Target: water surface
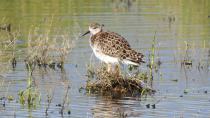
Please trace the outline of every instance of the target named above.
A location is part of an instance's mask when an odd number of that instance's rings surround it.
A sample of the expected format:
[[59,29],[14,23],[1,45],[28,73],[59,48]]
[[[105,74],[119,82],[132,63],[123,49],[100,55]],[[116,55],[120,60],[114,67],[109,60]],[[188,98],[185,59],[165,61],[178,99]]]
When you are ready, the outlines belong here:
[[[12,30],[18,30],[22,33],[18,39],[26,43],[28,35],[30,29],[37,26],[44,29],[49,26],[50,19],[53,19],[51,36],[59,35],[59,31],[71,34],[71,38],[75,41],[75,45],[72,51],[68,56],[65,66],[65,72],[51,70],[45,71],[35,70],[34,77],[36,84],[41,92],[41,104],[30,110],[25,106],[21,106],[18,100],[18,91],[27,87],[27,72],[23,61],[25,50],[25,46],[19,46],[17,50],[19,50],[18,63],[14,71],[10,66],[8,71],[1,72],[0,83],[0,97],[11,95],[16,99],[10,102],[6,101],[6,107],[2,106],[4,101],[0,104],[0,111],[1,117],[45,117],[45,112],[47,101],[47,94],[53,94],[53,99],[48,112],[49,117],[61,117],[59,104],[61,104],[65,95],[68,85],[71,87],[68,93],[69,101],[65,108],[64,117],[121,117],[125,116],[130,117],[209,117],[210,113],[210,65],[210,17],[210,2],[207,0],[198,1],[198,0],[172,1],[160,0],[99,0],[64,0],[58,1],[54,0],[18,1],[12,1],[2,0],[0,3],[0,24],[9,23],[12,25]],[[161,64],[157,72],[154,72],[153,88],[157,91],[155,94],[142,99],[127,97],[119,99],[112,99],[105,97],[93,95],[89,95],[79,92],[79,87],[84,86],[87,79],[86,74],[87,66],[90,62],[92,51],[89,46],[88,41],[88,36],[78,40],[77,37],[88,29],[88,25],[92,22],[97,22],[105,24],[105,29],[119,33],[126,38],[133,48],[145,54],[145,60],[148,62],[155,33],[156,34],[155,53],[155,62],[161,61]],[[186,51],[186,44],[189,45],[188,55],[190,60],[192,60],[192,67],[184,67],[180,64],[184,59]],[[146,63],[140,67],[143,70],[148,70]],[[7,62],[7,58],[2,56],[1,63]],[[156,109],[145,107],[148,105],[156,105]],[[93,62],[98,64],[97,58],[93,57]],[[71,114],[69,115],[67,110],[71,110]]]

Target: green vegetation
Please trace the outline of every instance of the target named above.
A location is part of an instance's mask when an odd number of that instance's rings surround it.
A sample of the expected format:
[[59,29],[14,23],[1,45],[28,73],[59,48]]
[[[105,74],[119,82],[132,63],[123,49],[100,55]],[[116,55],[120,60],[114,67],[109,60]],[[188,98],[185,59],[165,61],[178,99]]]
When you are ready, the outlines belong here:
[[[26,64],[31,65],[29,66],[33,69],[32,65],[33,66],[44,67],[44,68],[48,67],[54,69],[56,68],[56,66],[62,70],[64,67],[64,63],[67,55],[71,50],[73,46],[73,43],[68,33],[61,33],[60,31],[56,31],[52,34],[57,35],[59,35],[59,37],[54,37],[49,34],[52,32],[53,17],[49,22],[49,24],[44,30],[39,28],[40,27],[35,27],[31,30],[29,31],[27,47],[27,55],[25,60],[24,60]],[[40,34],[38,33],[43,32]]]
[[153,80],[153,69],[155,65],[154,60],[155,62],[155,52],[156,38],[156,31],[155,33],[152,44],[150,57],[149,58],[149,65],[148,65],[150,69],[150,79]]
[[[67,60],[67,57],[74,45],[73,39],[77,38],[82,31],[87,29],[87,25],[94,20],[105,23],[108,30],[115,31],[130,39],[136,48],[143,50],[145,57],[149,59],[147,62],[147,68],[143,65],[144,70],[139,72],[130,65],[125,73],[107,73],[103,65],[99,67],[91,64],[87,66],[87,75],[88,79],[84,89],[88,95],[96,94],[100,96],[108,95],[113,96],[143,96],[154,92],[153,87],[166,86],[168,80],[163,83],[155,78],[163,78],[166,74],[167,79],[171,79],[172,85],[184,87],[181,97],[187,99],[183,95],[190,95],[197,90],[191,89],[192,85],[198,85],[202,88],[206,87],[210,68],[209,34],[210,30],[209,24],[210,18],[210,0],[189,0],[175,1],[159,0],[150,2],[146,2],[142,0],[128,0],[133,2],[131,4],[125,0],[50,0],[37,0],[33,1],[21,0],[0,0],[0,53],[0,86],[1,92],[0,101],[2,102],[1,111],[7,111],[19,108],[16,104],[20,104],[30,109],[37,108],[38,105],[45,105],[44,110],[47,117],[53,110],[57,110],[64,118],[66,114],[71,114],[69,93],[71,92],[69,78],[61,77],[66,75],[64,66]],[[151,103],[146,103],[146,107],[156,108],[155,104]],[[128,117],[126,112],[120,112],[118,117]],[[164,93],[168,95],[171,89],[166,87]],[[170,55],[175,51],[173,64]],[[159,60],[159,43],[161,50],[161,61]],[[173,73],[168,73],[167,68],[173,69]],[[150,42],[149,46],[140,43]],[[7,107],[8,102],[12,103],[11,107]],[[173,97],[165,97],[166,101]],[[208,95],[208,89],[203,92]],[[195,76],[196,68],[199,73]],[[77,73],[68,77],[75,77]],[[152,31],[157,31],[154,36]],[[162,62],[163,66],[159,69]],[[183,68],[179,69],[180,64]],[[152,84],[154,81],[159,83]],[[23,63],[26,69],[24,71]],[[199,92],[193,95],[201,94]],[[85,49],[78,46],[77,48]],[[164,71],[162,75],[161,71]],[[20,71],[21,75],[18,75]],[[43,107],[40,107],[41,111]]]
[[20,90],[18,94],[19,96],[19,100],[20,104],[24,105],[27,104],[28,108],[36,108],[37,104],[39,104],[41,100],[41,94],[38,88],[33,84],[32,71],[29,65],[28,66],[28,75],[27,84],[27,88],[24,90]]
[[[0,63],[1,66],[5,65],[4,71],[3,68],[0,73],[8,72],[12,66],[15,71],[17,63],[21,62],[25,62],[25,66],[28,74],[27,77],[27,84],[26,88],[19,90],[18,95],[18,100],[21,105],[26,106],[30,109],[36,108],[40,103],[44,96],[41,96],[41,91],[39,87],[40,85],[35,84],[37,80],[32,75],[38,71],[42,72],[43,71],[47,71],[51,70],[55,72],[58,70],[64,74],[64,63],[66,63],[66,58],[68,54],[71,50],[73,46],[73,41],[68,31],[59,30],[60,27],[57,28],[53,27],[55,23],[58,23],[57,20],[52,17],[49,21],[47,18],[45,23],[38,25],[33,25],[28,32],[27,40],[23,41],[18,40],[23,35],[20,30],[16,31],[17,30],[11,28],[11,24],[0,25],[0,33],[3,35],[0,35],[0,42],[2,47],[0,47],[0,54],[2,57],[0,60],[2,62],[7,62],[5,63]],[[70,101],[68,95],[70,87],[69,82],[66,82],[68,85],[60,110],[61,115],[63,115]],[[53,99],[53,94],[47,93],[47,104],[45,112],[48,116],[48,110]],[[5,94],[6,97],[1,97],[5,106],[5,101],[12,101],[15,99],[13,96]],[[19,50],[24,48],[24,55],[19,54]],[[5,81],[1,81],[2,87]],[[71,112],[68,108],[68,115]],[[22,43],[16,43],[19,41]],[[66,78],[63,79],[66,80]],[[21,49],[20,47],[21,44]],[[9,88],[9,83],[8,88]]]

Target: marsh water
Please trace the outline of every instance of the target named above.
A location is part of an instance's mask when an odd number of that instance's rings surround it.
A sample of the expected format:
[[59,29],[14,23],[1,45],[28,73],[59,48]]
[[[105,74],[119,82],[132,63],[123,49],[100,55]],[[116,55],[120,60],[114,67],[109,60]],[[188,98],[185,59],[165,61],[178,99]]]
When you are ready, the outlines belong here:
[[[18,1],[0,0],[0,25],[7,24],[11,24],[11,30],[20,32],[17,42],[16,55],[17,65],[14,70],[11,65],[5,65],[8,60],[7,55],[1,55],[1,69],[0,82],[0,95],[1,99],[0,108],[0,117],[71,117],[75,118],[104,117],[110,118],[115,117],[191,117],[195,118],[202,117],[210,117],[210,38],[210,1],[208,0],[150,0],[63,0],[59,1],[55,0],[40,0],[30,1],[22,0]],[[147,70],[147,65],[152,52],[152,46],[154,43],[155,51],[154,62],[160,64],[153,73],[153,77],[152,88],[156,90],[155,94],[142,97],[143,98],[129,97],[125,97],[113,99],[108,96],[91,95],[79,90],[85,85],[87,78],[87,65],[91,63],[100,64],[96,58],[92,56],[92,51],[89,46],[88,36],[78,38],[80,34],[88,30],[88,25],[92,22],[98,22],[105,25],[104,29],[116,32],[125,37],[134,49],[144,54],[146,63],[139,66],[142,71]],[[27,88],[27,80],[28,76],[24,61],[28,36],[30,29],[37,26],[41,27],[48,27],[48,19],[53,19],[51,24],[54,30],[50,35],[52,36],[57,35],[61,32],[69,33],[71,38],[74,42],[74,46],[66,59],[64,66],[64,70],[48,70],[38,69],[34,72],[33,77],[35,83],[41,94],[41,101],[35,107],[30,108],[26,105],[20,105],[18,92]],[[45,112],[47,105],[47,96],[52,95],[52,99],[47,116]],[[68,99],[65,104],[64,114],[61,116],[60,109],[66,94]],[[5,100],[2,98],[10,96],[15,100]],[[185,59],[190,60],[190,64],[182,64]]]

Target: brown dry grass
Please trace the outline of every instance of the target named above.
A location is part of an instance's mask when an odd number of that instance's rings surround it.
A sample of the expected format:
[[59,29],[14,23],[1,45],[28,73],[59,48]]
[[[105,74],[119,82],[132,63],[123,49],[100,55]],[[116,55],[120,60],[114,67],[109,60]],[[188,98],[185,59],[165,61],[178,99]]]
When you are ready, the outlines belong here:
[[141,96],[141,95],[155,92],[153,89],[148,86],[147,85],[146,83],[148,79],[148,75],[147,73],[139,72],[135,73],[135,75],[129,76],[123,76],[122,74],[116,73],[109,73],[107,72],[105,67],[101,66],[103,67],[99,67],[94,71],[96,72],[91,72],[89,69],[88,72],[93,74],[95,74],[88,77],[94,77],[94,79],[90,80],[90,78],[87,82],[86,87],[86,91],[92,94],[110,95],[127,96]]

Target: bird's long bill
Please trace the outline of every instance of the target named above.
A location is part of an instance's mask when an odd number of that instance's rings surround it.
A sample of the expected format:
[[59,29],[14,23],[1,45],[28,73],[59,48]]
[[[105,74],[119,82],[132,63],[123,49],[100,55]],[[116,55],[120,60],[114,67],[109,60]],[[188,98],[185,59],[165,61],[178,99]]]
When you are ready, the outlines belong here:
[[84,36],[90,33],[90,31],[88,31],[81,36]]

